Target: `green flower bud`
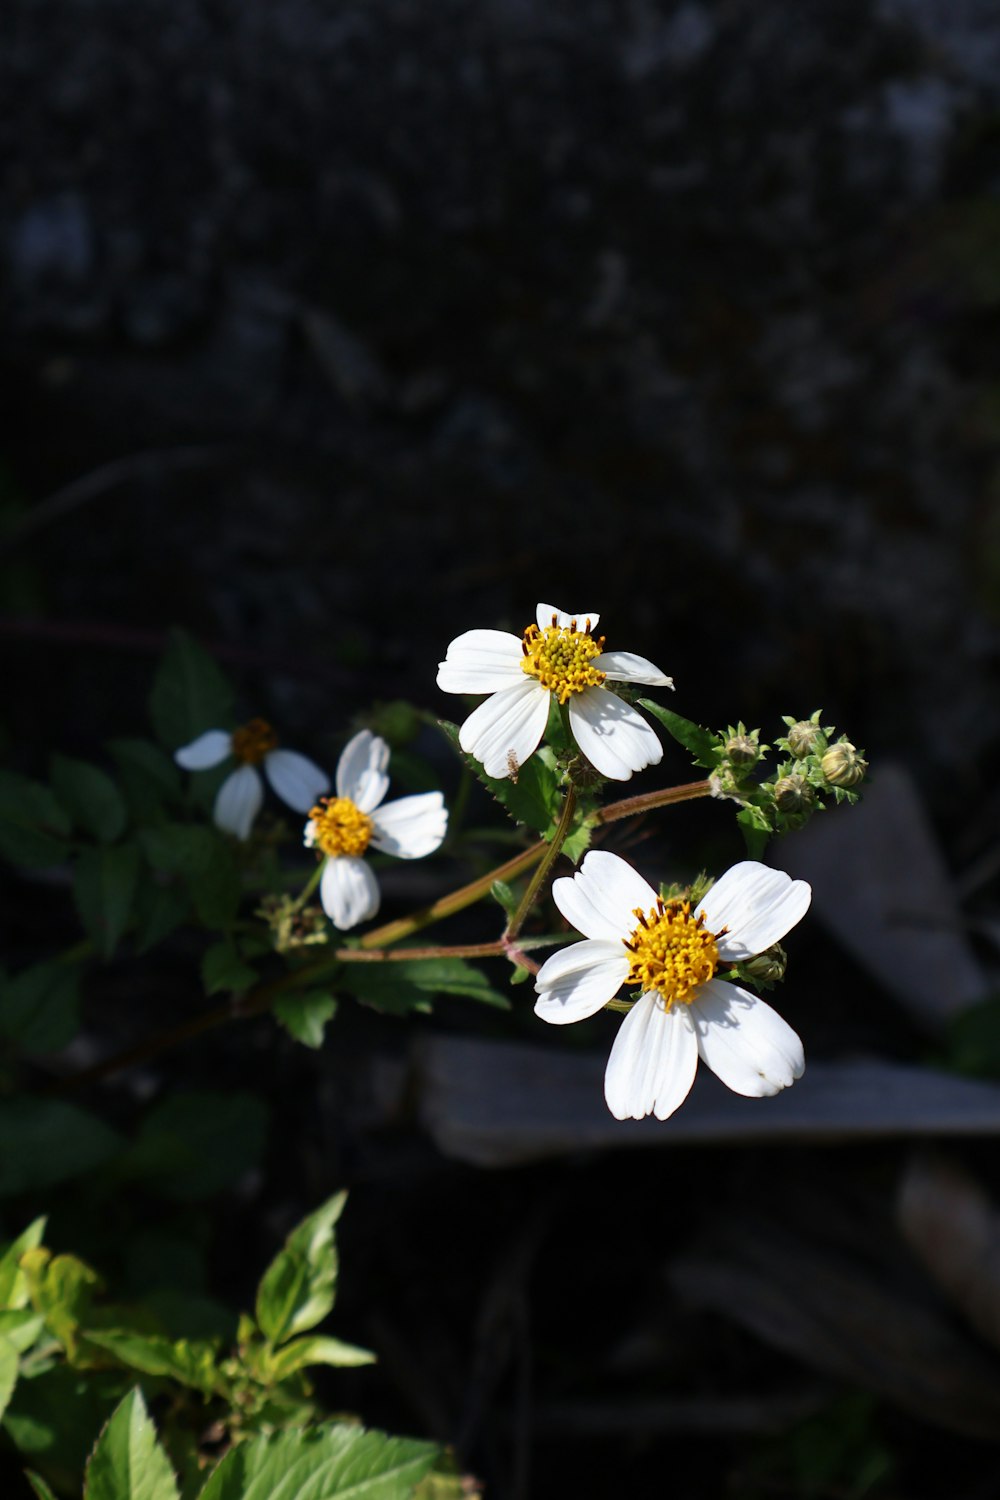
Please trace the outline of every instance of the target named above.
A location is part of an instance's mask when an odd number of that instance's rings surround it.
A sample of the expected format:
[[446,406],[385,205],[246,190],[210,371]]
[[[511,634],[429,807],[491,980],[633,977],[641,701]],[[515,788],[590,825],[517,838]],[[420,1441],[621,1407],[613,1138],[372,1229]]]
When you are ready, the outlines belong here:
[[784,977],[787,961],[787,956],[781,944],[776,943],[764,952],[743,963],[741,968],[748,978],[753,978],[768,984],[780,982]]
[[864,777],[868,764],[850,741],[843,739],[826,750],[821,759],[820,765],[823,775],[830,784],[836,787],[849,788],[858,784]]
[[787,741],[790,752],[797,759],[802,759],[811,754],[823,737],[823,731],[817,722],[808,720],[795,723],[788,730]]
[[748,734],[735,734],[728,739],[725,744],[725,754],[733,766],[748,766],[753,764],[759,759],[760,747]]
[[774,784],[774,797],[775,805],[780,812],[787,814],[803,813],[809,811],[815,803],[815,792],[803,775],[792,773],[781,778]]

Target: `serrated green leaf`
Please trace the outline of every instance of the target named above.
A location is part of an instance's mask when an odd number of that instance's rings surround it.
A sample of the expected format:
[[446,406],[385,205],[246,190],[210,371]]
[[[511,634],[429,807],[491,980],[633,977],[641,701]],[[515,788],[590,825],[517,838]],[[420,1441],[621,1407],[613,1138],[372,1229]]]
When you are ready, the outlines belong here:
[[231,684],[212,657],[182,630],[174,630],[155,678],[149,701],[150,717],[157,736],[168,749],[173,751],[189,743],[208,729],[228,727],[232,721],[234,694]]
[[141,862],[140,851],[134,843],[127,843],[110,847],[91,848],[83,851],[76,863],[74,874],[74,900],[84,929],[104,958],[111,958],[131,919]]
[[541,833],[549,832],[558,818],[562,799],[554,753],[547,747],[542,747],[523,765],[517,768],[516,780],[512,777],[500,779],[487,776],[481,763],[460,749],[458,726],[441,719],[440,726],[464,762],[480,782],[507,811],[514,820]]
[[294,1039],[306,1046],[315,1049],[322,1047],[326,1025],[336,1013],[337,1005],[335,998],[326,991],[314,990],[282,996],[274,1003],[273,1010],[276,1017]]
[[68,1044],[77,1033],[79,1017],[79,972],[73,965],[55,959],[37,964],[0,984],[0,1034],[15,1042],[27,1053],[33,1054],[56,1050]]
[[388,1436],[381,1432],[343,1424],[302,1431],[285,1432],[250,1440],[231,1449],[209,1479],[198,1500],[407,1500],[416,1484],[432,1466],[440,1450],[433,1444]]
[[179,879],[162,879],[151,874],[140,881],[134,901],[135,914],[134,947],[138,954],[145,954],[181,925],[191,914],[192,903],[190,893]]
[[291,1231],[283,1248],[265,1271],[258,1288],[256,1303],[257,1321],[266,1338],[276,1344],[314,1327],[331,1311],[335,1301],[338,1265],[334,1230],[346,1200],[346,1192],[341,1192],[332,1197]]
[[127,820],[125,804],[113,780],[97,766],[55,753],[51,760],[51,777],[54,791],[76,826],[104,843],[112,843],[124,830]]
[[203,956],[200,967],[202,983],[207,997],[223,990],[242,991],[251,987],[257,980],[257,972],[244,961],[231,943],[222,941],[209,948]]
[[18,1379],[20,1360],[18,1351],[8,1339],[0,1334],[0,1419],[9,1403]]
[[771,836],[771,830],[767,816],[762,809],[751,806],[741,808],[736,820],[742,831],[749,859],[758,860],[763,855]]
[[327,1336],[312,1335],[292,1340],[272,1355],[268,1363],[268,1371],[273,1380],[280,1381],[302,1369],[317,1365],[325,1365],[337,1368],[357,1367],[374,1363],[376,1357],[372,1352]]
[[696,765],[712,770],[718,765],[724,753],[719,736],[649,699],[642,698],[638,700],[640,706],[652,714],[684,748],[692,754]]
[[115,1410],[101,1433],[86,1469],[84,1500],[179,1500],[178,1487],[170,1464],[158,1441],[155,1427],[148,1415],[141,1392],[138,1388],[128,1394]]
[[492,987],[480,971],[463,959],[442,957],[428,960],[396,960],[346,964],[337,986],[347,990],[363,1003],[386,1012],[397,1014],[412,1010],[428,1012],[434,997],[445,994],[463,996],[506,1010],[510,1005],[509,997]]
[[108,748],[115,761],[120,777],[122,790],[129,808],[138,823],[153,822],[161,806],[177,804],[182,796],[182,782],[179,769],[171,757],[153,742],[137,738],[123,738],[109,742]]
[[0,1308],[7,1310],[27,1308],[29,1300],[26,1279],[19,1267],[20,1257],[26,1250],[35,1248],[41,1243],[47,1220],[45,1216],[39,1216],[7,1247],[0,1258]]
[[213,829],[183,824],[166,824],[159,827],[140,830],[140,841],[149,862],[155,870],[179,876],[189,891],[199,920],[210,928],[227,928],[235,918],[242,892],[239,870],[230,848],[221,834]]
[[131,1149],[118,1165],[119,1174],[127,1180],[140,1179],[164,1195],[179,1201],[196,1201],[227,1189],[257,1163],[263,1147],[268,1118],[267,1104],[255,1095],[244,1092],[217,1093],[208,1091],[172,1094],[156,1105],[146,1118]]
[[565,839],[561,848],[561,852],[576,865],[589,848],[592,841],[593,828],[588,822],[581,822]]
[[68,856],[68,847],[64,837],[70,830],[70,820],[50,790],[42,784],[8,771],[0,771],[0,853],[13,863],[31,867],[45,867],[62,862]]
[[226,1394],[226,1383],[217,1367],[217,1348],[212,1342],[186,1339],[172,1340],[165,1336],[141,1334],[130,1330],[88,1328],[84,1333],[88,1342],[105,1350],[127,1367],[152,1376],[169,1377],[206,1394]]
[[6,1338],[19,1353],[24,1353],[36,1343],[44,1328],[44,1318],[28,1308],[17,1310],[0,1311],[0,1336]]
[[23,1253],[21,1265],[27,1279],[29,1295],[34,1310],[44,1318],[47,1327],[65,1346],[68,1356],[73,1359],[79,1344],[81,1325],[86,1319],[94,1293],[100,1286],[100,1279],[92,1269],[77,1257],[67,1254],[54,1256],[45,1248],[40,1246]]
[[105,1162],[119,1149],[120,1141],[116,1134],[94,1116],[65,1101],[21,1096],[0,1100],[0,1196],[41,1190],[84,1173]]

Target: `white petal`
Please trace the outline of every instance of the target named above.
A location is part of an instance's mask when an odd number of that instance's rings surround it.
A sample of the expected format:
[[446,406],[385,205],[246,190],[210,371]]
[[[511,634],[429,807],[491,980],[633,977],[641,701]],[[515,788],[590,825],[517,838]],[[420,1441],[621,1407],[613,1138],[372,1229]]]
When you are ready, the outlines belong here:
[[561,877],[552,883],[552,896],[559,910],[574,927],[588,938],[620,941],[629,937],[636,927],[635,908],[641,908],[645,914],[655,905],[657,894],[634,868],[611,851],[593,850],[587,853],[578,871],[571,877]]
[[512,760],[518,766],[523,765],[534,752],[545,730],[549,708],[549,693],[535,678],[524,678],[521,683],[493,694],[471,714],[461,727],[459,739],[462,749],[482,762],[487,775],[497,778],[510,776]]
[[350,799],[363,812],[370,813],[384,799],[390,780],[385,773],[389,758],[389,748],[386,742],[364,728],[353,736],[342,751],[336,770],[336,789],[338,797]]
[[221,730],[209,730],[187,745],[177,750],[174,755],[176,762],[185,770],[199,770],[211,768],[219,764],[232,753],[232,736],[230,732]]
[[424,857],[438,848],[446,833],[448,816],[440,791],[404,797],[379,807],[372,814],[374,829],[372,844],[381,851],[405,859]]
[[552,955],[542,966],[535,980],[538,997],[534,1013],[547,1022],[560,1025],[582,1020],[596,1013],[616,994],[629,972],[629,958],[619,943],[600,941],[587,941],[575,944]]
[[536,608],[536,622],[540,630],[551,626],[555,616],[555,624],[563,628],[571,628],[575,620],[577,629],[582,632],[587,631],[589,622],[589,631],[595,629],[601,617],[597,612],[580,612],[574,613],[562,611],[551,605],[539,602]]
[[622,651],[602,652],[592,661],[592,666],[604,673],[608,679],[616,681],[633,682],[653,686],[674,688],[673,679],[665,675],[649,660],[637,654]]
[[709,1068],[734,1092],[749,1097],[769,1096],[788,1086],[804,1072],[804,1057],[802,1043],[796,1032],[765,1002],[751,992],[714,979],[703,986],[690,1006],[697,1036],[698,1051]]
[[719,933],[724,926],[728,930],[718,943],[720,957],[727,962],[737,962],[762,952],[779,940],[803,917],[810,904],[811,888],[807,882],[792,879],[782,871],[772,869],[755,861],[743,861],[733,866],[711,887],[698,908],[705,914],[705,925],[712,932]]
[[521,638],[510,633],[494,630],[479,629],[466,632],[451,642],[447,650],[445,661],[439,664],[437,686],[444,691],[458,693],[490,693],[514,684],[523,676],[521,665],[523,658]]
[[634,772],[661,761],[662,748],[656,734],[642,717],[613,693],[601,687],[590,687],[569,699],[569,715],[571,730],[579,747],[601,775],[616,780],[627,780]]
[[263,786],[259,775],[255,768],[249,765],[243,765],[231,773],[221,785],[215,799],[213,811],[213,819],[218,827],[241,840],[246,840],[263,799]]
[[303,755],[289,750],[278,749],[268,753],[263,760],[265,773],[274,791],[287,805],[297,812],[308,813],[319,797],[329,791],[330,782],[327,776],[316,764]]
[[326,858],[320,884],[320,898],[324,911],[338,929],[347,930],[372,917],[377,913],[380,903],[380,893],[374,874],[362,859],[347,855]]
[[612,1114],[619,1119],[639,1119],[652,1112],[660,1121],[668,1118],[686,1098],[692,1086],[697,1067],[698,1048],[687,1005],[676,1005],[665,1011],[658,995],[648,992],[642,996],[625,1018],[614,1042],[605,1074],[605,1097]]

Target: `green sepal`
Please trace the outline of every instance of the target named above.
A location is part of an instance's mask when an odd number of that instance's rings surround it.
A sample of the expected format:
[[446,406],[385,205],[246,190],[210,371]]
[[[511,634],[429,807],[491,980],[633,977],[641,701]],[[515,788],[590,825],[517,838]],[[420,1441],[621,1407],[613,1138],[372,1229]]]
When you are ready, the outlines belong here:
[[312,1328],[328,1315],[335,1303],[338,1272],[338,1259],[334,1230],[346,1201],[346,1191],[332,1197],[291,1231],[282,1249],[268,1267],[259,1284],[256,1301],[256,1319],[266,1338],[278,1344]]
[[74,825],[103,843],[113,843],[125,829],[127,816],[125,804],[114,782],[105,772],[87,762],[57,754],[51,757],[50,771],[53,788],[60,802],[69,814]]
[[690,752],[696,765],[712,771],[724,756],[724,743],[721,737],[711,731],[648,699],[642,698],[638,700],[640,706],[652,714],[682,746]]

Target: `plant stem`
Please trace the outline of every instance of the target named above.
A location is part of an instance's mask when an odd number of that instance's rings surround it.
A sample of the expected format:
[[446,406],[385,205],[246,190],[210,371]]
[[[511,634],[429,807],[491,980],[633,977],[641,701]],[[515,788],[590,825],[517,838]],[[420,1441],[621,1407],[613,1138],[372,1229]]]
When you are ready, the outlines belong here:
[[603,824],[639,815],[656,808],[711,795],[710,783],[707,779],[634,796],[605,806],[596,813],[596,822]]
[[514,941],[537,898],[542,885],[561,849],[570,829],[576,805],[576,793],[571,782],[567,790],[561,815],[552,839],[548,845],[517,908],[506,929],[505,937],[509,943]]
[[324,860],[319,860],[297,899],[293,902],[291,910],[298,911],[304,906],[320,882],[324,866]]

